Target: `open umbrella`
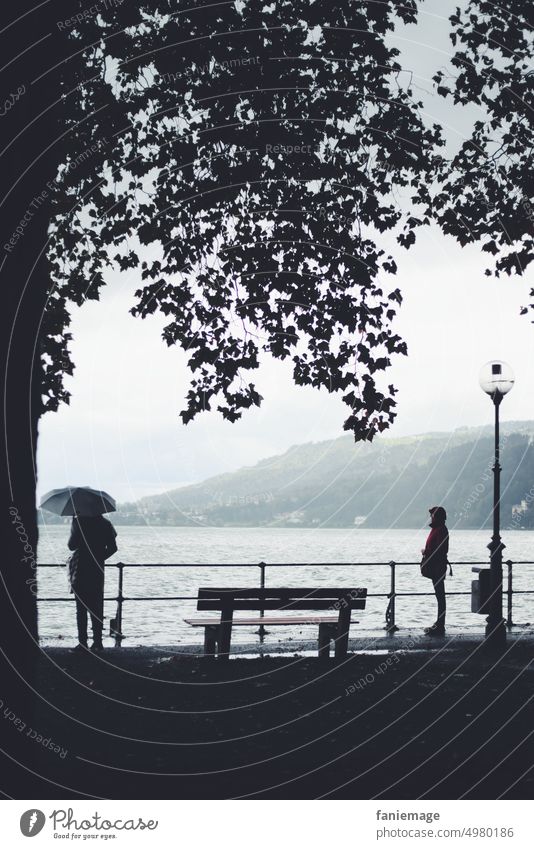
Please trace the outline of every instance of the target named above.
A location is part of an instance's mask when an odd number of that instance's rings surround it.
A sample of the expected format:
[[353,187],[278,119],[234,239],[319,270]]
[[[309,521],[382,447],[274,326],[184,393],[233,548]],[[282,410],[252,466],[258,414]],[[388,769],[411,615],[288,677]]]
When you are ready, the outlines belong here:
[[108,493],[92,489],[88,487],[75,487],[69,486],[64,488],[52,490],[42,497],[39,507],[61,516],[95,516],[105,513],[116,511],[116,502]]

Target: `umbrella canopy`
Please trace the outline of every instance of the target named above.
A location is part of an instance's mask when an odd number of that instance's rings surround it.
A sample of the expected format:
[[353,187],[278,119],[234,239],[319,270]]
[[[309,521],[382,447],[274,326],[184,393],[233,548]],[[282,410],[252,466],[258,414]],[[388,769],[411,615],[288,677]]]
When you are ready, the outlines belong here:
[[61,516],[71,516],[75,515],[88,517],[116,511],[116,504],[114,499],[106,492],[92,489],[88,487],[68,487],[53,490],[44,495],[39,506],[43,509]]

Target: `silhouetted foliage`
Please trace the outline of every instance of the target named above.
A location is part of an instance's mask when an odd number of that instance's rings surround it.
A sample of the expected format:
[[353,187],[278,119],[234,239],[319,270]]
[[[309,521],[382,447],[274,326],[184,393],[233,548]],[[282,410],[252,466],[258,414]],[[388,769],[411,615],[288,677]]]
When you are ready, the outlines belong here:
[[534,257],[534,180],[532,170],[533,133],[532,120],[534,81],[533,57],[534,5],[516,0],[505,0],[497,4],[480,0],[470,0],[462,10],[458,9],[450,19],[452,25],[451,38],[456,48],[450,72],[442,70],[435,77],[439,93],[454,99],[454,103],[479,105],[482,117],[475,122],[471,136],[465,140],[456,156],[442,171],[442,190],[435,202],[436,215],[445,232],[453,234],[462,244],[481,241],[483,250],[495,257],[493,266],[486,274],[522,274]]
[[387,282],[397,263],[380,247],[380,234],[391,229],[404,248],[414,244],[417,227],[434,219],[462,244],[477,243],[496,258],[490,273],[522,273],[532,259],[532,138],[529,121],[533,75],[530,71],[531,9],[510,0],[499,6],[474,0],[450,17],[455,48],[451,73],[442,69],[435,77],[439,94],[480,107],[482,116],[451,161],[439,156],[440,130],[425,125],[410,86],[411,74],[402,70],[386,38],[397,24],[416,21],[417,2],[280,2],[267,5],[257,1],[179,8],[174,0],[159,0],[138,5],[122,3],[85,18],[72,36],[82,47],[76,108],[66,97],[70,153],[58,176],[57,211],[51,230],[52,289],[44,331],[44,410],[68,400],[62,376],[71,372],[68,304],[99,297],[106,267],[138,269],[140,281],[133,313],[142,317],[158,311],[169,318],[163,338],[185,350],[193,378],[181,416],[185,423],[213,405],[230,421],[262,399],[249,374],[258,367],[262,352],[292,362],[294,382],[341,393],[351,412],[344,425],[360,440],[387,428],[395,416],[395,389],[383,379],[393,354],[407,352],[393,325],[402,292]]
[[45,341],[45,410],[68,398],[61,378],[72,369],[68,353],[68,303],[98,297],[105,267],[138,268],[142,279],[133,313],[142,317],[159,310],[170,319],[163,333],[166,343],[184,348],[193,377],[182,418],[185,423],[213,405],[231,422],[262,398],[247,375],[259,365],[261,351],[279,359],[291,358],[295,383],[341,393],[351,412],[343,426],[359,439],[370,439],[395,419],[395,388],[379,381],[395,353],[406,353],[406,345],[392,327],[402,293],[386,281],[396,270],[395,260],[379,247],[380,233],[395,229],[399,244],[409,248],[426,216],[439,132],[424,125],[409,82],[386,39],[396,21],[411,22],[417,17],[415,0],[358,3],[294,0],[267,4],[257,1],[178,9],[174,1],[112,7],[82,23],[84,43],[95,42],[84,54],[91,81],[80,84],[76,115],[70,106],[66,119],[73,139],[72,156],[58,177],[58,213],[53,220],[50,256],[52,275],[50,330]]

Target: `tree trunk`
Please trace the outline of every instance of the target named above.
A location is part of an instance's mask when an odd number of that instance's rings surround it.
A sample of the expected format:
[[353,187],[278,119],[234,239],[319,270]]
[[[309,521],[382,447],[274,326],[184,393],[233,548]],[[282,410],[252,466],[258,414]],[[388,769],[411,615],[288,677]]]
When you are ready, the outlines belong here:
[[54,179],[65,142],[57,142],[64,129],[60,99],[60,77],[68,67],[60,64],[75,49],[57,23],[72,15],[78,5],[61,0],[34,9],[34,0],[18,0],[12,19],[4,20],[0,41],[4,70],[1,75],[0,129],[3,149],[0,171],[0,277],[2,288],[2,380],[5,422],[3,433],[3,548],[0,569],[0,639],[2,735],[1,756],[6,778],[2,790],[15,798],[45,797],[47,783],[33,774],[40,749],[26,737],[23,726],[39,727],[34,715],[40,699],[34,692],[34,666],[38,651],[37,582],[36,568],[37,534],[35,501],[36,483],[36,448],[40,402],[39,332],[49,286],[46,257],[46,247],[51,194],[46,184]]

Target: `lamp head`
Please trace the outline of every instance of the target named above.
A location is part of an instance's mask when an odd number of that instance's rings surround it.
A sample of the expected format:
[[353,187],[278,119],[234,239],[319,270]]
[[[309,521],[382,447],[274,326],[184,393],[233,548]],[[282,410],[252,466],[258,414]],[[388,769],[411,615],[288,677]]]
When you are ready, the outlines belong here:
[[515,381],[514,375],[510,366],[506,362],[494,360],[487,363],[481,368],[479,375],[479,382],[482,389],[495,400],[496,398],[500,398],[509,392],[514,385]]

